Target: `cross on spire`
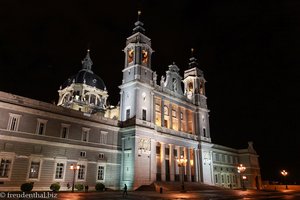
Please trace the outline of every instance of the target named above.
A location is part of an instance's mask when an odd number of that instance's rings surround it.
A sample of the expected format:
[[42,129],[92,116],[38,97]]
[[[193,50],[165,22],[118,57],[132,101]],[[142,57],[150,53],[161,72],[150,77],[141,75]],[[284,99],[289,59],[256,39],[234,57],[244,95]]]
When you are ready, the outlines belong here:
[[198,66],[197,59],[195,58],[193,54],[194,54],[194,48],[191,48],[191,58],[188,60],[190,60],[189,64],[189,68],[199,67]]
[[87,70],[91,71],[91,70],[93,63],[90,57],[90,52],[89,54],[90,50],[88,48],[86,56],[82,62],[82,68]]
[[144,25],[140,20],[141,11],[139,9],[138,14],[137,20],[134,25],[136,26],[133,28],[133,33],[135,33],[139,32],[144,33],[145,32],[145,28],[144,30],[143,25]]

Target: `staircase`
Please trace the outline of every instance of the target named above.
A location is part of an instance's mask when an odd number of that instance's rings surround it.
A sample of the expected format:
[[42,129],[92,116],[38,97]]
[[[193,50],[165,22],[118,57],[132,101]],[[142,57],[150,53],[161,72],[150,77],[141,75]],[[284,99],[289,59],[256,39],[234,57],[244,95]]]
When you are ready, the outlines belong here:
[[[180,191],[181,189],[181,182],[168,182],[156,181],[149,185],[143,185],[136,189],[135,191],[155,191],[159,192],[161,187],[163,190],[164,191]],[[201,183],[191,182],[184,182],[184,184],[185,190],[190,191],[195,191],[214,190],[227,190],[227,189],[220,187],[209,185]]]
[[[195,191],[212,190],[224,190],[224,188],[219,187],[205,184],[201,183],[193,182],[184,182],[184,186],[185,190],[190,191]],[[154,182],[154,184],[157,192],[158,190],[159,192],[159,188],[162,187],[163,191],[180,191],[181,189],[181,182]]]

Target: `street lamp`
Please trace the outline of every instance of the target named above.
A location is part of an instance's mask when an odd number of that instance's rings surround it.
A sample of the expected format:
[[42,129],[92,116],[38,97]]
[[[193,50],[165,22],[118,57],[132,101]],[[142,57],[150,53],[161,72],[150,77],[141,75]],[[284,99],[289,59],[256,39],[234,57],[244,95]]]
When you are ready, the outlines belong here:
[[238,169],[238,173],[242,174],[240,175],[242,178],[242,187],[245,191],[245,186],[244,181],[247,177],[243,175],[242,175],[244,171],[245,173],[246,167],[242,165],[244,164],[241,164],[236,168]]
[[80,166],[78,165],[71,164],[70,169],[73,170],[73,174],[72,187],[72,192],[74,192],[75,179],[76,171],[80,169]]
[[284,178],[284,182],[286,185],[286,189],[288,189],[288,188],[285,177],[289,174],[288,173],[286,170],[282,170],[281,173],[282,174]]
[[187,159],[184,159],[182,155],[181,154],[180,158],[181,159],[177,158],[178,167],[181,169],[182,177],[181,188],[181,192],[185,192],[184,185],[184,166],[186,165],[187,161]]

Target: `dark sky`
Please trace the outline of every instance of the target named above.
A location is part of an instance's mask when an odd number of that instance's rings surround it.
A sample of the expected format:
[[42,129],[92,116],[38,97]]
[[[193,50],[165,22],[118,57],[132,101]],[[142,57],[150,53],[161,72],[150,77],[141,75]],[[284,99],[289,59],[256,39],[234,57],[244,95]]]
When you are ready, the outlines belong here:
[[137,10],[142,9],[141,20],[145,23],[146,35],[152,39],[152,46],[155,51],[151,68],[158,73],[159,77],[165,73],[167,66],[175,61],[182,73],[187,68],[191,48],[195,48],[195,54],[207,81],[206,88],[210,113],[211,134],[213,142],[236,148],[247,148],[247,141],[253,141],[260,158],[263,179],[280,180],[279,170],[285,169],[290,173],[288,179],[300,183],[300,135],[299,121],[300,55],[300,1],[278,0],[279,1],[244,0],[226,1],[222,0],[188,1],[181,0],[107,1],[30,1],[0,0],[0,90],[48,102],[57,101],[59,86],[69,77],[81,69],[81,61],[84,57],[87,49],[91,48],[91,57],[94,63],[93,71],[103,79],[109,92],[111,105],[119,101],[119,87],[121,83],[124,58],[123,50],[126,39],[132,32],[133,25],[137,18]]

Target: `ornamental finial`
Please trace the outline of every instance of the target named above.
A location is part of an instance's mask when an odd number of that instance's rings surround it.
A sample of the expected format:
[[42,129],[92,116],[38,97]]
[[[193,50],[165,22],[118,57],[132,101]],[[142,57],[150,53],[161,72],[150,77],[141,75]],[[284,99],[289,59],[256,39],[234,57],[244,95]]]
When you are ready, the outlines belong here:
[[82,62],[82,68],[85,69],[90,70],[90,72],[93,64],[93,63],[90,57],[90,53],[89,55],[90,49],[87,49],[87,53],[86,56]]

